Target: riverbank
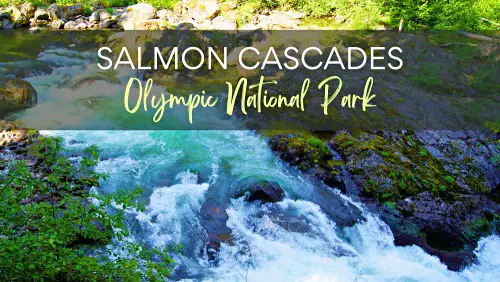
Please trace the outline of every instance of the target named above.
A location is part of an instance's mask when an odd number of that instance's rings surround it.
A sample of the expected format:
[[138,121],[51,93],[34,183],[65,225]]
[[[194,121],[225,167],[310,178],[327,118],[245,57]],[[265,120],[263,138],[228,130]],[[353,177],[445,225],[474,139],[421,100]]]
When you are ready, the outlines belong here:
[[385,131],[376,133],[362,132],[321,133],[322,139],[312,136],[296,134],[273,136],[268,142],[280,158],[301,170],[318,178],[331,187],[339,189],[347,195],[364,203],[386,223],[391,227],[397,245],[418,245],[431,254],[435,255],[452,270],[459,270],[476,259],[473,252],[480,237],[498,233],[500,225],[499,217],[498,188],[500,184],[500,147],[498,134],[473,131],[426,131],[394,133]]
[[122,193],[102,195],[95,190],[106,176],[95,171],[99,156],[96,148],[91,146],[84,150],[77,156],[67,156],[61,145],[62,139],[39,135],[38,131],[21,129],[15,124],[3,121],[0,125],[0,205],[2,230],[0,232],[0,275],[6,280],[16,280],[21,279],[79,281],[83,279],[98,280],[130,279],[137,282],[145,278],[164,280],[171,273],[173,261],[168,255],[169,250],[143,247],[126,238],[129,230],[123,223],[123,209],[139,210],[140,206],[135,203],[135,198],[142,190],[135,190]]
[[[313,4],[306,1],[272,1],[250,0],[241,1],[193,0],[154,0],[136,4],[136,1],[107,0],[103,1],[43,1],[24,1],[14,2],[0,1],[0,22],[0,29],[30,27],[34,32],[41,28],[75,30],[98,29],[151,30],[162,30],[180,28],[207,30],[307,29],[382,30],[407,30],[412,31],[425,29],[448,30],[457,30],[462,29],[472,31],[499,29],[498,4],[493,0],[471,1],[436,1],[429,5],[425,3],[414,3],[406,5],[404,9],[394,9],[399,5],[392,0],[366,1],[323,1]],[[462,9],[463,4],[468,10]]]

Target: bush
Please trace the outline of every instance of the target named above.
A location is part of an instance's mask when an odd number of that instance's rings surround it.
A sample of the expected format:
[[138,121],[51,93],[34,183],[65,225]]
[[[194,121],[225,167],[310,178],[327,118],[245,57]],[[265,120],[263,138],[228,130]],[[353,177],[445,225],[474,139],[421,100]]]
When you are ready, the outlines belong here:
[[440,0],[434,1],[420,0],[410,1],[384,0],[383,11],[390,16],[390,23],[394,26],[398,24],[400,19],[404,20],[404,27],[408,30],[415,30],[424,27],[445,30],[452,30],[463,29],[467,30],[490,29],[495,29],[490,23],[482,23],[480,19],[483,17],[493,21],[498,21],[500,16],[500,2],[495,0]]
[[[135,199],[141,192],[140,188],[130,192],[122,191],[113,195],[105,196],[92,193],[89,188],[96,185],[106,176],[92,170],[98,161],[98,154],[95,147],[89,147],[81,160],[77,164],[73,164],[62,155],[61,139],[42,138],[39,145],[30,147],[31,153],[39,158],[37,164],[28,168],[24,160],[11,163],[7,175],[0,178],[0,274],[3,281],[48,281],[105,281],[114,280],[139,281],[144,278],[151,280],[163,279],[169,275],[173,261],[165,252],[155,249],[146,249],[136,244],[127,242],[124,238],[129,234],[123,223],[123,211],[112,207],[120,204],[124,208],[142,208],[135,203]],[[115,253],[118,248],[130,255],[124,258]],[[42,174],[35,178],[34,173]],[[104,243],[111,247],[103,248]]]
[[173,9],[178,2],[180,1],[178,0],[140,0],[137,2],[142,2],[150,4],[155,7],[158,8],[160,8]]

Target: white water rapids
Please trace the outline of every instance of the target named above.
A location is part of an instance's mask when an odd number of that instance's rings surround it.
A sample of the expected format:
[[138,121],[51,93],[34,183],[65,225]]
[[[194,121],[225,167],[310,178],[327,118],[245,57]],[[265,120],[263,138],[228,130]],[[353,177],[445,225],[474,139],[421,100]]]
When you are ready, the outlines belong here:
[[[163,246],[182,243],[186,249],[175,258],[179,265],[173,273],[172,280],[197,281],[440,281],[496,281],[500,275],[500,238],[496,236],[482,238],[476,251],[478,261],[460,272],[448,271],[445,265],[416,246],[395,247],[390,229],[375,215],[367,213],[360,204],[347,199],[360,208],[367,220],[352,227],[341,230],[311,198],[319,183],[307,178],[281,162],[271,151],[262,137],[252,131],[48,131],[42,133],[64,137],[69,151],[77,152],[89,145],[97,145],[101,151],[101,159],[97,169],[110,175],[108,181],[100,188],[103,193],[134,187],[138,184],[144,186],[145,194],[142,199],[148,208],[145,212],[130,215],[128,223],[133,232],[133,239],[146,245]],[[82,76],[92,71],[85,54],[77,54],[67,49],[48,50],[39,55],[39,60],[50,62],[57,66],[51,75],[39,75],[27,79],[39,93],[39,104],[18,117],[30,122],[44,114],[59,113],[50,117],[55,124],[59,118],[79,121],[73,113],[86,111],[79,102],[82,97],[97,97],[123,92],[123,87],[96,80],[93,85],[71,90],[66,81]],[[200,208],[206,200],[207,191],[214,189],[224,196],[236,190],[238,181],[248,178],[278,182],[288,195],[282,202],[263,205],[245,202],[241,199],[232,199],[227,209],[233,244],[223,244],[220,249],[218,265],[211,264],[203,250],[205,232],[200,221]],[[60,99],[74,100],[74,108],[61,108]],[[96,91],[89,91],[87,87],[95,87]]]

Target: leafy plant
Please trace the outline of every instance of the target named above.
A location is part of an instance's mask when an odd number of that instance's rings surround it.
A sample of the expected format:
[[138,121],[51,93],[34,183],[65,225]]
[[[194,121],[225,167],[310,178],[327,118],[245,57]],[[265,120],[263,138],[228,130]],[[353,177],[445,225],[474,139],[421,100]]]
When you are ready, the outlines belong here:
[[[147,249],[126,239],[129,234],[123,223],[125,209],[143,209],[134,199],[143,192],[138,188],[131,191],[121,191],[112,195],[101,195],[92,191],[91,187],[98,186],[99,181],[105,180],[106,175],[95,171],[99,156],[96,146],[89,147],[79,162],[73,163],[64,157],[60,138],[41,138],[38,145],[31,145],[30,152],[36,159],[36,163],[28,167],[25,161],[16,161],[9,164],[8,173],[0,179],[0,275],[4,281],[22,280],[48,281],[106,281],[115,280],[138,281],[145,278],[152,280],[161,280],[168,276],[172,268],[173,259],[166,253],[173,250]],[[106,243],[109,247],[103,248]]]

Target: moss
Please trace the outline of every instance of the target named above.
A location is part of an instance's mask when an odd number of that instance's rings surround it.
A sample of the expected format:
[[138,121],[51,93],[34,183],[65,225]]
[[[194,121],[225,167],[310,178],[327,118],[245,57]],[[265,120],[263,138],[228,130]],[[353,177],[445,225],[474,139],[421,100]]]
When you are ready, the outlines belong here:
[[384,206],[388,208],[388,209],[395,210],[397,205],[395,202],[387,201],[385,203],[384,201]]
[[330,167],[333,167],[344,166],[345,164],[343,160],[328,160],[327,162]]
[[[433,195],[440,196],[445,199],[453,197],[453,193],[466,191],[457,184],[454,177],[447,171],[443,163],[428,153],[414,138],[412,134],[401,134],[394,136],[395,140],[387,139],[378,135],[359,132],[360,133],[343,133],[336,135],[333,139],[335,149],[346,158],[353,158],[353,162],[358,164],[367,153],[375,153],[382,157],[383,161],[374,167],[358,167],[350,168],[351,173],[361,176],[359,184],[363,186],[365,195],[384,201],[396,201],[428,191]],[[479,186],[476,182],[475,187]]]
[[469,226],[468,230],[466,231],[467,235],[468,235],[475,240],[477,240],[485,234],[487,234],[491,233],[492,227],[489,220],[485,217],[481,217],[472,222]]
[[467,175],[465,178],[465,180],[467,184],[472,190],[473,191],[479,193],[484,193],[488,192],[489,189],[485,186],[483,182],[479,177],[475,177],[471,175]]
[[450,184],[455,182],[455,180],[452,176],[448,175],[447,174],[444,178],[444,182],[445,180],[447,183],[451,183]]

